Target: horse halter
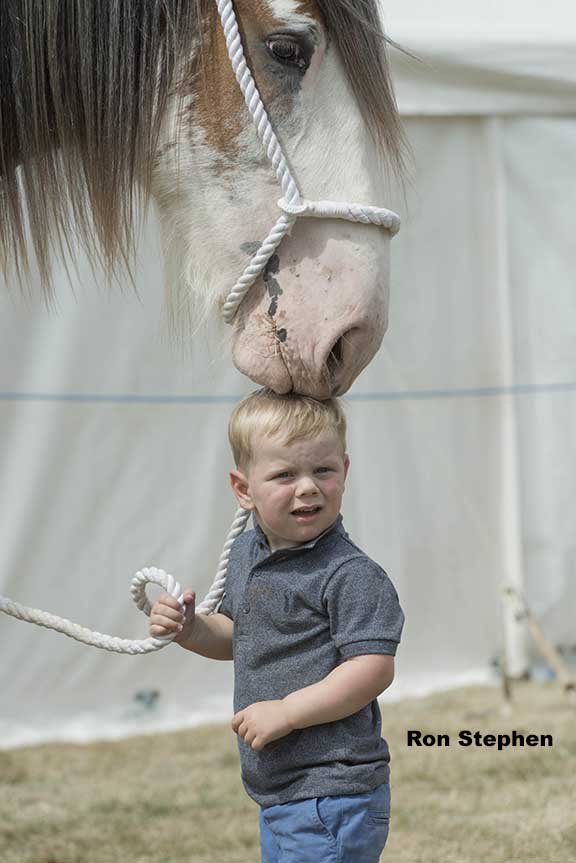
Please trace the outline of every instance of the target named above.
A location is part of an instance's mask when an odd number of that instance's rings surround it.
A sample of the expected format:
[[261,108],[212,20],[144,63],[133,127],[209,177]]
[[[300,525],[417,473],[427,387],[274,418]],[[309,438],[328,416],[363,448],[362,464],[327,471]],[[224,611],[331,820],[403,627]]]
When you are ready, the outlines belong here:
[[223,307],[223,316],[226,323],[232,324],[238,307],[286,235],[300,216],[337,218],[384,227],[393,237],[400,229],[400,217],[391,210],[371,206],[327,201],[311,201],[301,196],[297,183],[289,168],[280,143],[274,132],[259,92],[246,62],[232,0],[217,0],[217,6],[224,32],[228,52],[234,73],[253,121],[282,189],[283,197],[277,202],[282,214],[229,294]]

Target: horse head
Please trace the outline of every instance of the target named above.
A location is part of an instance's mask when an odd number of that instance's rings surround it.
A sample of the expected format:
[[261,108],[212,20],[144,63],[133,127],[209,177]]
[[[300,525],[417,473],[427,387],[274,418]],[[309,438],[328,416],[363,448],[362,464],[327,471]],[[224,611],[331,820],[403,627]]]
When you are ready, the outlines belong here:
[[[236,0],[235,5],[246,59],[291,170],[306,198],[357,201],[378,206],[386,200],[388,166],[398,155],[401,134],[386,65],[384,45],[374,4],[367,1],[363,15],[350,12],[350,4],[337,0]],[[161,217],[168,282],[182,307],[182,287],[192,304],[196,324],[220,305],[278,217],[281,191],[238,86],[227,52],[223,31],[213,5],[204,17],[193,60],[182,65],[166,110],[155,161],[152,190]],[[320,219],[298,219],[237,311],[232,334],[232,355],[237,368],[256,382],[282,393],[293,390],[320,398],[344,393],[378,350],[387,327],[389,279],[390,233],[376,226]]]
[[[117,264],[132,263],[141,206],[154,197],[160,215],[165,252],[167,282],[176,321],[185,319],[188,306],[197,330],[219,309],[227,313],[229,293],[279,218],[278,164],[273,169],[233,72],[219,15],[234,15],[228,0],[127,0],[106,4],[72,0],[1,0],[0,13],[0,270],[9,275],[14,262],[19,280],[29,272],[27,233],[29,228],[41,281],[48,296],[51,289],[51,254],[71,252],[80,241],[92,259],[114,275]],[[391,88],[376,0],[234,0],[245,55],[287,164],[307,201],[327,199],[381,206],[386,200],[386,168],[401,161],[402,134]],[[322,398],[345,392],[378,349],[387,325],[390,234],[376,225],[286,217],[292,229],[269,259],[258,254],[264,268],[237,310],[231,337],[233,358],[239,369],[254,380],[279,392],[297,391]]]

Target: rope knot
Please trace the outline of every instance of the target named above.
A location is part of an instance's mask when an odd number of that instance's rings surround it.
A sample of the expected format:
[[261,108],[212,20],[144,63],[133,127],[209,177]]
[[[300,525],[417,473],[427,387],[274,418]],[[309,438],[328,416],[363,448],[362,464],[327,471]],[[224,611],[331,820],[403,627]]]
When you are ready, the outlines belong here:
[[289,202],[283,197],[277,202],[280,209],[288,215],[293,216],[304,215],[309,209],[309,202],[300,199],[299,201],[293,202]]

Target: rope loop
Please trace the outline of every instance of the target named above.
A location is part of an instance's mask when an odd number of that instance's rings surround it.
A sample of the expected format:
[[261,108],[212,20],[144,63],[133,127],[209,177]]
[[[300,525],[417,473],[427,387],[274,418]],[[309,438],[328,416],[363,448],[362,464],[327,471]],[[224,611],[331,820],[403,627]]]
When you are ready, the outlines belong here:
[[152,583],[164,588],[165,591],[178,600],[184,611],[183,596],[182,589],[179,583],[174,577],[163,570],[155,567],[149,567],[137,572],[133,578],[130,590],[134,602],[141,611],[149,617],[152,609],[146,594],[146,585]]

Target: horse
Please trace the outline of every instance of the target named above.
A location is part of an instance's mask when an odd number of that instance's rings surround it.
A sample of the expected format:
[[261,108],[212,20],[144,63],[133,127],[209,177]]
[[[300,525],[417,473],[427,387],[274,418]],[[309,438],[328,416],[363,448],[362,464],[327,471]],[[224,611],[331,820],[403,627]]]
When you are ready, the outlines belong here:
[[[2,0],[0,7],[0,273],[23,284],[31,272],[28,233],[46,300],[54,296],[50,265],[54,254],[72,256],[79,243],[110,280],[123,266],[131,274],[139,229],[151,203],[158,214],[164,257],[165,288],[173,323],[187,332],[206,326],[278,215],[278,185],[233,74],[215,0]],[[307,195],[382,205],[391,171],[402,170],[404,139],[391,82],[385,38],[375,0],[236,0],[234,5],[246,58],[289,164]],[[298,220],[238,309],[230,339],[233,362],[250,379],[279,393],[295,391],[321,399],[345,393],[379,348],[387,327],[390,236],[373,225]]]

